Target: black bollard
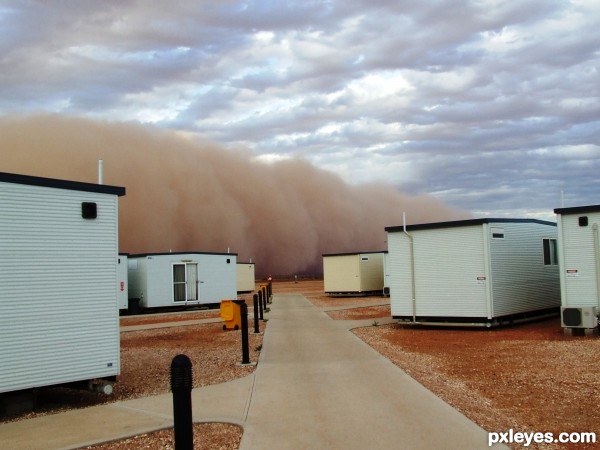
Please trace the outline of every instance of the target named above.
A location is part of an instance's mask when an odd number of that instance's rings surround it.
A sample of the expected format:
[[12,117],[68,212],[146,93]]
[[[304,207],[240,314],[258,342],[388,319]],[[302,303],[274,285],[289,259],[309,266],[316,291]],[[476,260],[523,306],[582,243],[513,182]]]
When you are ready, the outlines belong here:
[[259,318],[260,320],[264,320],[263,313],[262,293],[262,292],[260,289],[258,292],[259,310]]
[[242,364],[250,364],[249,351],[248,323],[247,317],[248,313],[247,309],[247,305],[244,300],[235,301],[240,305],[241,321],[241,337],[242,349]]
[[192,384],[192,363],[188,356],[180,354],[173,358],[171,365],[171,389],[173,393],[174,434],[174,446],[175,450],[193,450],[192,406],[191,398]]
[[272,303],[272,283],[270,280],[267,287],[269,302],[270,303]]
[[267,308],[267,302],[268,298],[267,295],[266,286],[264,285],[262,286],[263,298],[264,305],[265,311]]
[[253,304],[254,324],[254,333],[259,333],[260,331],[259,327],[258,306],[258,294],[254,294],[253,297]]

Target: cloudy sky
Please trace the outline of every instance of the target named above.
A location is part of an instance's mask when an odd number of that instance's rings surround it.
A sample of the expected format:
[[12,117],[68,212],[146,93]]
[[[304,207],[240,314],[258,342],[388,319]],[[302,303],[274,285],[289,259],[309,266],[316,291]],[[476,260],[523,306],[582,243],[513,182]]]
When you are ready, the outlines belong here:
[[431,194],[450,205],[470,211],[474,215],[553,218],[552,209],[560,206],[562,189],[565,206],[600,204],[600,0],[460,0],[386,1],[382,0],[198,1],[0,1],[0,116],[47,112],[114,121],[132,121],[196,134],[230,148],[249,148],[266,161],[300,156],[352,183],[384,182],[410,194]]

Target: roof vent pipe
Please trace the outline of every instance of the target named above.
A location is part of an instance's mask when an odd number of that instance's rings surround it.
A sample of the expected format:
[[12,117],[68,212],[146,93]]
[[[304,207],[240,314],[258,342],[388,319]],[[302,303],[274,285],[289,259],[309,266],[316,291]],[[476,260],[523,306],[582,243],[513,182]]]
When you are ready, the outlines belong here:
[[102,185],[104,183],[103,178],[103,160],[98,160],[98,184]]

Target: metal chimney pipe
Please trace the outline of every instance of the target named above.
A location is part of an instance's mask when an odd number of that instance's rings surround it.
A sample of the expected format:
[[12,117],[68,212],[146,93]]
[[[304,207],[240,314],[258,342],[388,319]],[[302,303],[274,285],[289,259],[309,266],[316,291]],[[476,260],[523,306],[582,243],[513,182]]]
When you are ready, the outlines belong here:
[[102,185],[104,183],[103,178],[103,160],[98,160],[98,184]]

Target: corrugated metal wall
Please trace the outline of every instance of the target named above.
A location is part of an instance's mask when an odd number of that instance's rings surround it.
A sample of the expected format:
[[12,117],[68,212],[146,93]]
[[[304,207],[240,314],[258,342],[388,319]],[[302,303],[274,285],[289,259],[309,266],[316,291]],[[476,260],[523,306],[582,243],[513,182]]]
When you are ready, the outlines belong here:
[[536,223],[516,223],[490,224],[491,227],[497,227],[503,230],[504,238],[500,239],[490,238],[490,256],[492,271],[493,316],[495,317],[560,306],[560,285],[558,265],[544,265],[543,238],[557,239],[557,227]]
[[390,289],[390,303],[392,316],[407,316],[412,315],[412,297],[411,276],[410,253],[410,242],[407,236],[400,232],[391,232],[387,234],[388,248],[388,285]]
[[452,228],[440,230],[423,230],[414,233],[415,242],[414,246],[416,281],[416,294],[417,315],[432,316],[486,317],[487,313],[486,297],[487,281],[482,279],[486,274],[481,226],[470,226],[466,227]]
[[360,271],[360,292],[368,292],[381,291],[383,290],[384,276],[383,253],[367,253],[358,255]]
[[[562,306],[574,306],[578,307],[591,306],[598,306],[597,277],[594,245],[593,224],[600,223],[600,212],[588,212],[579,214],[559,214],[559,250],[562,291]],[[579,226],[578,221],[579,216],[588,216],[588,226]]]
[[333,293],[338,292],[360,292],[361,288],[359,261],[358,254],[349,254],[347,255],[331,255],[323,257],[324,285],[324,291]]
[[237,255],[233,254],[223,255],[210,255],[200,255],[199,262],[199,277],[200,285],[199,287],[201,303],[217,303],[224,299],[233,299],[237,298],[236,275]]
[[145,257],[132,257],[131,254],[128,260],[128,297],[134,299],[140,299],[142,307],[149,307],[146,303],[147,295],[147,282],[146,259]]
[[250,292],[255,290],[255,265],[247,263],[238,263],[236,268],[236,272],[237,282],[236,281],[237,292]]
[[[118,250],[117,196],[111,195],[8,183],[0,184],[0,392],[119,374],[120,369],[116,266]],[[82,202],[97,202],[98,217],[94,219],[82,219]]]
[[[415,231],[410,233],[414,241],[416,316],[443,317],[485,317],[488,315],[486,301],[487,280],[484,259],[482,226],[471,226],[467,227]],[[393,316],[409,316],[413,315],[410,251],[410,239],[401,232],[388,233],[388,245],[390,264],[390,286],[391,308]]]

